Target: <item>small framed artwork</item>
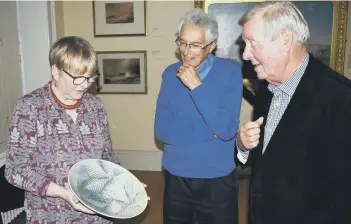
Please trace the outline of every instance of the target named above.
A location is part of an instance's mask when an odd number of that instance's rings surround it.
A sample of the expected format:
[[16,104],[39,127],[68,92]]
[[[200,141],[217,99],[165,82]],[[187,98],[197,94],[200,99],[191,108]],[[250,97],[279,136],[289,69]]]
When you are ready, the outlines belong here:
[[113,52],[97,52],[98,63],[98,67],[100,72],[98,83],[98,94],[147,94],[147,74],[146,51],[115,51]]
[[93,8],[94,30],[94,37],[115,36],[146,36],[146,6],[145,1],[130,1],[93,1]]

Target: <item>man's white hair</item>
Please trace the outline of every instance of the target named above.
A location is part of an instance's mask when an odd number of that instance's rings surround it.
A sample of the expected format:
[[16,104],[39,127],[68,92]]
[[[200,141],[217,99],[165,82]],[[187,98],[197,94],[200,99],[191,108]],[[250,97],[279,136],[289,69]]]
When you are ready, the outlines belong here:
[[217,21],[213,18],[211,17],[200,9],[196,8],[189,11],[182,17],[178,28],[179,35],[183,24],[187,24],[191,25],[195,27],[204,28],[206,31],[206,39],[209,43],[214,41],[217,40],[218,36],[218,25]]
[[265,2],[257,3],[252,7],[243,15],[239,21],[239,24],[242,26],[249,21],[255,18],[259,18],[262,19],[264,26],[265,38],[269,38],[274,39],[278,36],[281,31],[287,29],[291,31],[296,35],[297,41],[305,45],[310,37],[308,25],[299,9],[292,3],[283,1],[282,2],[266,1]]

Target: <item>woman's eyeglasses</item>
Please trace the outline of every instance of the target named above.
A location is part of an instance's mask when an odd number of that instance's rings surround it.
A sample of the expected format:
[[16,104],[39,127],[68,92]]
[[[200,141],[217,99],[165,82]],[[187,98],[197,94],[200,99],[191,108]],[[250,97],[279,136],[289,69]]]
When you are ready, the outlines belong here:
[[98,75],[90,76],[92,77],[78,76],[76,77],[72,75],[68,72],[63,69],[61,70],[73,79],[73,84],[76,85],[80,85],[84,83],[86,80],[88,83],[92,83],[95,82],[98,77]]

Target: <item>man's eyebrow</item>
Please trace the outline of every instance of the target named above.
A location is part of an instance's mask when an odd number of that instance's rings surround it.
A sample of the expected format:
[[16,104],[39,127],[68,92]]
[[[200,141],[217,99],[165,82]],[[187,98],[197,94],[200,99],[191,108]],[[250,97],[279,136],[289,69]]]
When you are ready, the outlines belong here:
[[[202,43],[200,42],[189,42],[190,45],[191,44],[195,44],[202,45]],[[187,42],[181,38],[178,38],[182,41],[188,43],[188,42]]]

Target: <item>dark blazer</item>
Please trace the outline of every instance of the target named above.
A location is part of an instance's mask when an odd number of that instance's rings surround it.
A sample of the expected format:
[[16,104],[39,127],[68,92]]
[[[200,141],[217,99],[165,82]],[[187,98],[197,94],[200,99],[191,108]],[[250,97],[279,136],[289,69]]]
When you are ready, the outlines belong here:
[[[244,166],[251,166],[249,218],[251,224],[351,224],[351,81],[337,73],[321,62],[310,55],[310,59],[307,68],[263,155],[262,148],[265,122],[261,127],[260,144],[251,151],[247,162]],[[272,96],[268,90],[266,82],[258,91],[254,109],[253,120],[263,116],[266,120]]]

